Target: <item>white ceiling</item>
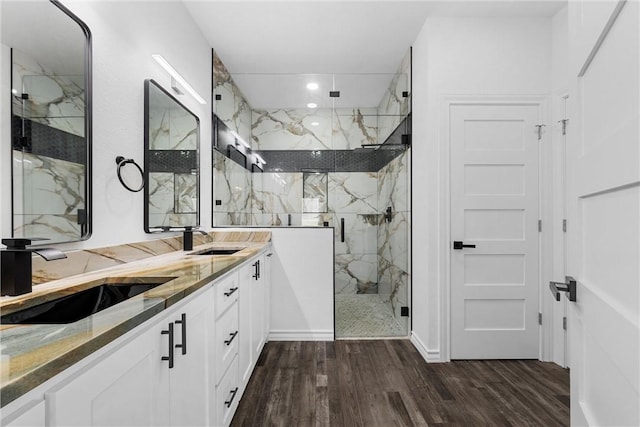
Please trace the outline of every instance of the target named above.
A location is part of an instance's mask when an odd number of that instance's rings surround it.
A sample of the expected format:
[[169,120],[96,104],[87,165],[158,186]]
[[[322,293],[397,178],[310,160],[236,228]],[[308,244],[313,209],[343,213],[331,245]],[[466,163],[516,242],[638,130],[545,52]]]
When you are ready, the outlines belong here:
[[[232,74],[246,74],[236,79],[238,85],[253,107],[293,107],[276,98],[276,87],[291,93],[291,74],[390,74],[396,71],[403,57],[416,38],[427,17],[431,15],[460,16],[553,16],[567,1],[520,1],[516,0],[498,1],[323,1],[299,0],[295,1],[183,0],[188,10],[206,38]],[[382,93],[390,80],[390,76],[381,76],[359,83],[360,102],[361,106],[372,106],[372,97]],[[282,75],[278,84],[274,75],[269,77],[271,91],[265,91],[265,77],[251,76],[247,74],[290,74],[286,78]],[[302,85],[298,98],[303,99],[308,96]],[[380,88],[369,85],[376,81]]]

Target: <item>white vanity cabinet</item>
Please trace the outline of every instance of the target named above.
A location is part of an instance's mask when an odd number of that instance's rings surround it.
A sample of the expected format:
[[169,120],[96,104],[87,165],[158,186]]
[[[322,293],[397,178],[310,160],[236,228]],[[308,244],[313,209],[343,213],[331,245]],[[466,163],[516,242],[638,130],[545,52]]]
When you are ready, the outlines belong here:
[[86,358],[2,408],[1,426],[8,426],[229,426],[267,337],[270,299],[269,285],[270,281],[267,253],[263,252],[173,305]]
[[8,417],[3,417],[1,425],[4,427],[20,427],[45,426],[45,402],[43,398],[26,403],[20,408],[16,410]]
[[107,425],[111,426],[156,425],[173,425],[177,426],[206,425],[209,417],[208,370],[211,357],[210,343],[213,338],[213,289],[209,286],[162,313],[140,332],[97,361],[84,371],[59,385],[45,394],[49,424],[53,426],[72,426]]
[[267,290],[270,279],[268,275],[269,271],[266,267],[266,255],[262,254],[246,263],[240,271],[240,298],[239,303],[240,319],[240,340],[239,357],[241,389],[243,393],[266,341],[267,336],[264,325],[266,308],[268,295]]

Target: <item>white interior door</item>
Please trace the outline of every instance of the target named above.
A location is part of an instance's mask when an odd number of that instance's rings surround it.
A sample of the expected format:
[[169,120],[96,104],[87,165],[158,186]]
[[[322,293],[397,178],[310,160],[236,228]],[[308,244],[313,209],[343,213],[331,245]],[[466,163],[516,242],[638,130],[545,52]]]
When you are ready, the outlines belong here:
[[577,301],[569,304],[569,314],[571,397],[571,423],[575,425],[640,426],[640,395],[639,391],[640,365],[639,339],[640,295],[639,249],[640,221],[640,140],[639,99],[640,87],[639,2],[569,2],[570,47],[573,54],[570,70],[573,76],[571,122],[576,124],[568,135],[568,235],[568,273],[577,279]]
[[539,298],[539,238],[538,234],[539,202],[538,166],[539,162],[539,140],[536,126],[539,122],[539,105],[515,102],[499,104],[455,104],[450,107],[451,182],[451,239],[476,247],[469,248],[451,249],[451,359],[539,358],[539,329],[538,320]]

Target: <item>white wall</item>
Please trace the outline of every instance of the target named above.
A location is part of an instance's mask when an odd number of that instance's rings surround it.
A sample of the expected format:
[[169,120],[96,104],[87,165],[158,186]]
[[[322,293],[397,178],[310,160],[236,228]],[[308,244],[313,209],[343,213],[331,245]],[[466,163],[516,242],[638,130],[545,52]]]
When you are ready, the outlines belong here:
[[[150,56],[154,53],[160,53],[186,78],[199,94],[209,101],[211,90],[211,49],[181,2],[90,2],[78,0],[66,0],[65,4],[88,25],[92,33],[93,54],[93,235],[88,241],[55,245],[61,249],[91,248],[166,237],[171,234],[152,235],[143,232],[143,192],[132,193],[123,188],[117,179],[115,157],[119,155],[135,159],[142,167],[144,158],[143,133],[144,79],[151,78],[170,90],[170,77]],[[189,94],[176,97],[200,118],[201,223],[204,229],[210,228],[211,195],[211,104],[199,105]],[[0,172],[2,178],[0,219],[2,236],[10,236],[11,209],[9,180],[10,156],[5,154],[7,144],[3,144]],[[8,77],[3,72],[2,99],[8,99],[4,82]],[[1,111],[5,117],[8,106],[3,102]],[[3,120],[3,142],[8,131]]]
[[[566,233],[561,232],[562,228],[562,222],[566,217],[564,206],[565,202],[564,185],[565,166],[562,127],[558,121],[567,117],[562,104],[562,97],[567,94],[569,84],[568,63],[569,50],[568,45],[568,8],[566,7],[552,17],[552,30],[551,51],[552,55],[551,74],[551,98],[552,116],[550,130],[552,138],[548,153],[552,160],[552,173],[545,176],[547,193],[552,200],[551,209],[546,212],[549,216],[544,220],[551,224],[552,235],[547,246],[549,253],[548,260],[550,264],[549,277],[543,277],[543,284],[550,280],[562,282],[566,276],[564,250]],[[546,360],[551,360],[562,366],[566,366],[568,357],[565,353],[565,334],[562,323],[563,319],[566,314],[566,299],[562,299],[561,303],[547,301],[549,307],[547,321],[543,326],[549,325],[548,332],[548,343],[552,350],[546,356]]]
[[272,232],[273,256],[271,260],[271,326],[269,339],[277,341],[302,340],[332,340],[334,335],[334,228],[325,227],[315,228],[276,228],[268,229]]
[[548,95],[551,88],[551,20],[547,18],[466,18],[430,17],[425,23],[413,46],[413,196],[413,315],[412,340],[428,361],[448,360],[446,344],[448,331],[444,330],[444,317],[447,313],[446,286],[449,266],[446,259],[451,244],[446,240],[448,178],[447,147],[440,138],[443,97],[450,95]]

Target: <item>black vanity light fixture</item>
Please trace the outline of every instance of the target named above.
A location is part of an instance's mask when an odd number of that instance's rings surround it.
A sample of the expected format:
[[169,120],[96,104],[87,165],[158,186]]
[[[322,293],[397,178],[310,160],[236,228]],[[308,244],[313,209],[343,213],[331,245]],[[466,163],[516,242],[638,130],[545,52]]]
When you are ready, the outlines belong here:
[[[176,88],[178,83],[181,86],[193,97],[201,104],[205,105],[207,103],[184,78],[177,71],[162,55],[158,54],[152,54],[152,58],[164,69],[169,73],[172,78],[172,88]],[[173,83],[177,83],[175,87]]]

